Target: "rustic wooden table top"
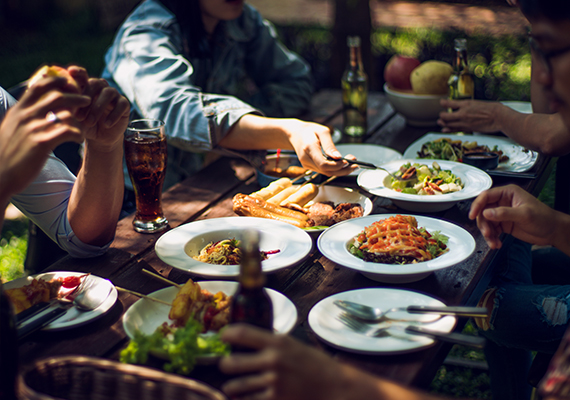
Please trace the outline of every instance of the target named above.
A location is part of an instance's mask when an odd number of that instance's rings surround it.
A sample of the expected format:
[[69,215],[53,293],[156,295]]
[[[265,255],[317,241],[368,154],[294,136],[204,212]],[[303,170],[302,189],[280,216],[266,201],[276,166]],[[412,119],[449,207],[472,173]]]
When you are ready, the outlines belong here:
[[[267,286],[284,293],[297,307],[298,321],[292,335],[333,355],[337,358],[379,375],[385,376],[409,385],[424,387],[429,384],[452,346],[437,341],[434,346],[404,355],[359,355],[336,349],[324,343],[312,331],[307,322],[307,316],[312,307],[323,298],[342,291],[362,288],[397,287],[420,291],[440,299],[449,305],[475,305],[490,279],[497,251],[491,251],[485,243],[474,222],[467,217],[471,201],[464,201],[446,211],[428,214],[458,224],[474,236],[477,250],[467,260],[452,267],[436,271],[428,277],[417,282],[402,284],[387,284],[370,280],[358,272],[338,265],[322,256],[314,245],[309,257],[297,265],[268,274]],[[240,159],[220,158],[195,175],[171,188],[163,196],[163,208],[172,228],[197,220],[233,216],[232,197],[237,193],[250,193],[259,189],[253,168]],[[119,221],[114,243],[106,255],[91,259],[74,259],[67,257],[45,269],[55,271],[63,270],[89,272],[111,280],[115,285],[146,294],[164,288],[165,284],[141,272],[143,268],[153,270],[178,283],[184,283],[188,278],[201,279],[167,265],[158,258],[153,245],[162,234],[147,235],[136,233],[132,228],[131,216]],[[58,332],[37,332],[20,344],[21,368],[30,368],[34,361],[46,357],[73,354],[118,359],[120,351],[129,343],[122,324],[122,315],[139,298],[120,292],[118,301],[105,316],[84,326]],[[369,135],[365,142],[390,147],[402,153],[414,141],[429,131],[438,132],[438,127],[417,128],[407,125],[404,119],[394,111],[383,93],[371,93],[369,97]],[[332,90],[316,93],[310,113],[303,118],[332,126],[340,129],[342,125],[340,92]],[[494,185],[515,183],[537,196],[553,167],[554,159],[540,156],[533,170],[537,172],[537,179],[494,178]],[[227,379],[213,366],[196,368],[192,376],[216,386]],[[367,194],[372,200],[374,205],[373,214],[397,211],[390,201]],[[340,178],[332,182],[336,185],[356,187],[354,178]],[[456,329],[465,325],[463,320]]]

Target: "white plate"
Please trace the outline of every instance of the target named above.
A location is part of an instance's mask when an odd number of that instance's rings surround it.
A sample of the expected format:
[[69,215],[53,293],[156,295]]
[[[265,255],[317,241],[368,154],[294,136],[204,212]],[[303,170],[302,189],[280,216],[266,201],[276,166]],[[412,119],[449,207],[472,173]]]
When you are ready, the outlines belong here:
[[239,265],[216,265],[200,262],[191,257],[198,255],[201,249],[211,242],[235,238],[239,240],[246,229],[257,229],[260,233],[260,251],[281,250],[276,254],[270,255],[268,259],[262,262],[263,272],[271,272],[294,265],[308,255],[312,247],[312,239],[306,232],[299,228],[281,221],[252,217],[235,217],[217,218],[197,221],[182,225],[166,233],[158,239],[155,245],[156,253],[162,261],[178,269],[197,275],[207,277],[237,277],[239,273]]
[[521,113],[529,114],[533,113],[532,103],[530,102],[516,101],[502,101],[501,103],[511,108],[512,109]]
[[[409,353],[433,345],[435,340],[427,337],[407,334],[398,330],[389,331],[395,335],[379,338],[372,338],[355,332],[336,319],[343,311],[332,303],[336,300],[347,300],[385,309],[415,305],[445,306],[442,302],[424,294],[406,290],[383,288],[369,288],[342,292],[323,299],[314,306],[309,313],[308,320],[311,329],[323,340],[334,347],[355,353],[372,355],[379,354],[387,355]],[[447,333],[452,331],[456,323],[456,318],[452,316],[446,316],[436,321],[427,323],[420,323],[422,327]],[[432,318],[433,316],[408,314],[409,317],[420,321],[426,321],[425,317]],[[405,322],[396,324],[406,326]],[[395,319],[401,317],[394,314]]]
[[500,163],[496,169],[488,171],[492,176],[493,171],[506,172],[525,172],[531,169],[537,161],[538,153],[534,151],[526,149],[509,138],[484,135],[478,135],[476,136],[438,133],[428,133],[410,145],[404,153],[403,158],[417,158],[423,144],[427,142],[436,140],[440,138],[448,138],[452,140],[471,141],[475,141],[479,144],[486,145],[492,149],[496,145],[505,155],[509,157],[508,161]]
[[475,248],[475,241],[471,234],[459,226],[449,222],[434,218],[419,216],[413,216],[417,219],[418,227],[425,227],[428,232],[439,231],[449,238],[448,245],[449,251],[432,260],[412,264],[398,265],[367,262],[351,254],[348,249],[348,243],[368,226],[377,221],[388,218],[398,214],[374,214],[366,217],[358,218],[341,222],[323,232],[317,242],[318,248],[324,256],[332,261],[345,267],[359,271],[368,278],[381,282],[396,283],[406,283],[420,280],[430,275],[433,271],[453,266],[464,260],[472,254]]
[[[395,150],[387,147],[371,144],[340,144],[335,146],[343,156],[350,154],[355,156],[358,160],[374,164],[378,164],[402,158],[401,154]],[[348,176],[357,176],[361,171],[361,169],[357,169]]]
[[[69,308],[64,314],[41,329],[47,331],[58,331],[73,328],[84,325],[100,317],[110,310],[115,303],[118,295],[115,286],[109,280],[90,274],[89,278],[103,285],[109,285],[111,288],[111,292],[105,301],[99,306],[93,310],[89,311],[80,311],[74,307]],[[43,279],[47,281],[57,278],[64,278],[72,276],[80,276],[86,274],[83,272],[78,272],[58,271],[39,274],[17,279],[4,284],[4,289],[9,289],[21,287],[30,283],[34,278],[39,279]]]
[[[149,335],[155,332],[156,328],[166,322],[169,324],[173,322],[168,317],[170,306],[149,300],[140,299],[127,310],[123,317],[123,327],[127,335],[133,340],[134,334],[137,330],[144,334]],[[279,292],[271,289],[266,289],[273,305],[274,320],[273,325],[275,331],[284,334],[290,332],[294,327],[297,322],[297,311],[295,305],[285,296]],[[232,295],[238,286],[237,282],[225,281],[202,281],[198,282],[202,288],[214,294],[221,291],[228,295]],[[148,296],[171,302],[173,301],[179,289],[172,286],[153,292]],[[201,364],[207,364],[217,358],[214,356],[205,356],[197,360]]]
[[398,192],[387,187],[390,182],[390,178],[387,172],[380,170],[367,170],[360,173],[357,179],[358,185],[372,194],[391,199],[395,205],[405,210],[420,212],[436,212],[445,210],[454,206],[457,202],[473,198],[492,186],[492,179],[485,171],[469,165],[457,162],[441,160],[417,159],[396,160],[380,165],[393,173],[399,170],[401,166],[407,163],[419,163],[426,164],[431,168],[433,161],[437,162],[443,170],[451,170],[464,183],[464,189],[455,192],[438,195],[417,195]]
[[[372,211],[373,205],[372,201],[367,197],[358,192],[358,190],[333,186],[329,186],[325,185],[319,189],[319,194],[305,206],[309,206],[315,203],[320,202],[330,201],[337,205],[340,203],[357,203],[361,205],[363,209],[363,216],[369,215]],[[322,229],[308,229],[307,232],[312,233],[319,233],[328,228],[324,228]]]

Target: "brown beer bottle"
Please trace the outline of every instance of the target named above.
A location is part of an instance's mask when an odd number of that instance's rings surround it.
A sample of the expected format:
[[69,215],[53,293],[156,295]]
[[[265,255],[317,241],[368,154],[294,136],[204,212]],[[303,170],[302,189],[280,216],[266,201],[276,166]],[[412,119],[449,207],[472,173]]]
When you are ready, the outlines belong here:
[[254,230],[249,230],[244,233],[240,246],[241,254],[241,259],[238,288],[233,296],[231,305],[230,316],[232,323],[246,323],[273,331],[273,309],[271,300],[264,288],[265,282],[265,276],[262,270],[262,260],[259,248],[259,232]]
[[17,400],[16,388],[18,373],[18,346],[14,315],[12,305],[3,290],[2,284],[0,282],[0,399],[13,400]]

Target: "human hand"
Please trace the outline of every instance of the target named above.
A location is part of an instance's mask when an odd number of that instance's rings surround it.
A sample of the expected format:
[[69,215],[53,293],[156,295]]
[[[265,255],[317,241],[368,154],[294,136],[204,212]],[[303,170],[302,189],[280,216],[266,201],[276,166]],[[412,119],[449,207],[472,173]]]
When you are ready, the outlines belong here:
[[73,66],[68,68],[69,73],[79,82],[84,84],[84,88],[83,94],[89,96],[92,100],[90,104],[86,107],[80,108],[76,113],[76,117],[82,124],[84,131],[86,141],[92,149],[95,145],[100,150],[110,150],[121,144],[122,144],[124,132],[128,124],[129,120],[130,105],[127,99],[123,96],[115,89],[110,87],[104,79],[96,78],[89,78],[85,69],[79,67]]
[[491,249],[501,248],[500,233],[507,233],[526,242],[539,245],[545,245],[554,244],[556,229],[554,229],[560,213],[552,209],[521,188],[515,185],[493,188],[482,193],[473,201],[468,218],[477,220],[477,225]]
[[350,164],[345,161],[335,161],[327,160],[323,154],[323,152],[331,157],[338,158],[342,157],[341,153],[337,150],[331,136],[331,129],[325,126],[316,123],[303,121],[295,119],[285,120],[284,127],[291,143],[301,163],[304,167],[328,176],[341,176],[348,175],[358,167]]
[[[89,97],[64,90],[68,84],[66,78],[56,77],[47,77],[39,80],[26,91],[19,102],[7,112],[5,117],[0,126],[0,192],[3,196],[16,194],[24,189],[35,177],[39,173],[51,151],[60,144],[68,141],[83,142],[83,136],[78,123],[73,114],[78,107],[87,106],[90,102]],[[47,119],[48,113],[54,117]]]
[[473,131],[486,133],[500,131],[501,129],[497,117],[497,109],[504,106],[501,103],[475,100],[456,100],[442,99],[440,102],[441,106],[447,109],[452,108],[454,112],[441,112],[437,122],[442,128],[442,132]]
[[223,358],[219,365],[221,371],[228,374],[240,374],[240,376],[232,379],[223,385],[222,390],[233,399],[296,400],[331,400],[343,398],[343,380],[342,366],[324,353],[313,348],[306,346],[289,336],[280,334],[275,334],[253,327],[241,324],[226,327],[222,332],[222,339],[234,345],[246,346],[258,352],[235,354]]

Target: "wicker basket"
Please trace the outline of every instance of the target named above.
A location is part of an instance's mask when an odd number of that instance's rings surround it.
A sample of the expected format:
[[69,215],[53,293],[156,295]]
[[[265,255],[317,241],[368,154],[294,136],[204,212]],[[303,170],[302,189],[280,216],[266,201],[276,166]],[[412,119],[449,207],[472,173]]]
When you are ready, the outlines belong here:
[[19,391],[21,400],[110,400],[114,399],[129,400],[159,400],[164,399],[187,400],[228,400],[222,393],[203,383],[194,380],[144,367],[125,364],[103,359],[79,356],[67,356],[47,359],[37,362],[32,370],[20,376]]

